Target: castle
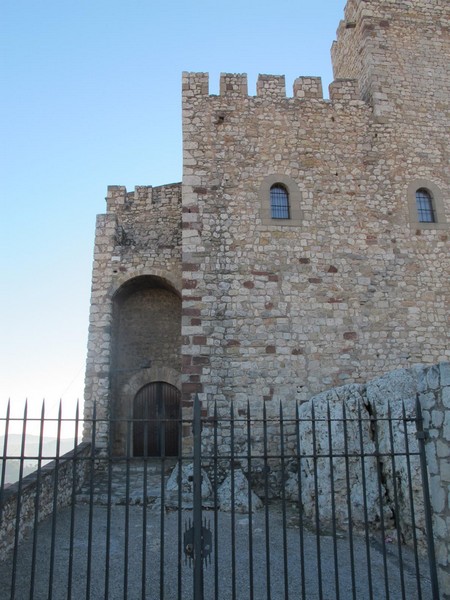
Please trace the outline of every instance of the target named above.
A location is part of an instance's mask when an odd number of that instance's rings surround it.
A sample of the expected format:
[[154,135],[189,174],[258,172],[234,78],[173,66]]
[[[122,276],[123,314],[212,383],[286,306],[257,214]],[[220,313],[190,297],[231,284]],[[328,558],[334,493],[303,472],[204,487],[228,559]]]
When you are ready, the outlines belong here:
[[[269,410],[278,411],[278,399],[288,404],[306,400],[314,393],[346,383],[361,382],[397,367],[449,360],[450,226],[450,5],[448,0],[348,0],[331,52],[335,78],[324,100],[320,77],[300,77],[294,81],[292,96],[286,96],[284,76],[259,75],[256,96],[248,95],[246,75],[222,74],[219,96],[209,96],[207,73],[183,74],[183,182],[159,187],[137,187],[132,193],[117,185],[108,188],[107,212],[97,219],[86,379],[85,416],[91,418],[95,401],[98,416],[117,419],[112,442],[117,453],[124,449],[126,430],[118,421],[131,415],[178,416],[181,407],[188,411],[197,392],[207,412],[214,399],[220,408],[264,400]],[[177,431],[167,431],[166,454],[179,452]],[[133,442],[134,455],[142,453],[142,440],[136,427]],[[108,443],[107,425],[98,431],[99,443]],[[161,452],[156,440],[149,449],[151,455]]]

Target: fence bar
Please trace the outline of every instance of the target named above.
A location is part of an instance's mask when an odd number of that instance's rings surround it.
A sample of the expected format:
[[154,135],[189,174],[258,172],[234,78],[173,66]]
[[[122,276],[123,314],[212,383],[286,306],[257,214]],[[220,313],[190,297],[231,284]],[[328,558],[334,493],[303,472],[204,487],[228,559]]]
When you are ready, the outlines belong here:
[[217,401],[215,401],[214,406],[214,434],[213,432],[214,440],[214,485],[213,495],[214,509],[214,580],[215,598],[219,598],[219,541],[218,504],[218,489],[219,485],[218,476],[218,418]]
[[105,598],[109,597],[110,562],[111,544],[111,526],[112,492],[112,435],[113,423],[110,415],[109,414],[108,425],[107,471],[107,499],[106,529],[105,552],[105,577],[104,590]]
[[397,533],[397,544],[399,564],[401,588],[402,599],[406,600],[403,557],[402,548],[401,514],[400,506],[398,500],[397,478],[395,454],[395,448],[392,423],[392,414],[390,401],[388,399],[388,421],[389,431],[390,449],[392,472],[393,476],[392,476],[394,492],[395,522]]
[[390,596],[388,575],[387,560],[385,537],[384,510],[383,504],[384,496],[382,489],[382,456],[379,447],[378,421],[375,407],[373,408],[374,416],[375,451],[377,463],[377,474],[378,494],[380,510],[380,523],[381,543],[383,562],[383,570],[385,586],[385,594],[386,600],[389,600]]
[[60,399],[57,424],[56,453],[55,464],[53,494],[52,523],[51,543],[50,566],[48,596],[48,600],[53,599],[53,582],[55,562],[55,557],[56,525],[57,519],[58,497],[59,473],[60,444],[61,436],[62,405],[62,404]]
[[[22,500],[23,472],[24,466],[25,450],[27,423],[27,418],[28,402],[26,402],[24,409],[21,444],[21,452],[19,472],[18,487],[16,510],[14,545],[12,571],[11,594],[11,598],[15,597],[18,553],[20,537],[21,510]],[[4,467],[6,470],[6,459]]]
[[38,454],[37,473],[36,485],[35,500],[34,504],[35,508],[33,530],[33,539],[30,580],[30,600],[32,600],[34,596],[34,592],[36,571],[37,546],[38,526],[39,520],[41,477],[41,468],[43,448],[44,430],[45,404],[43,400],[41,410],[39,440]]
[[285,600],[289,600],[289,589],[288,566],[287,532],[286,507],[286,492],[284,484],[285,478],[285,458],[284,435],[284,418],[281,400],[279,406],[280,430],[280,441],[281,463],[281,491],[282,513],[283,557],[284,581]]
[[320,600],[323,600],[322,568],[321,563],[321,552],[320,529],[319,498],[318,475],[318,462],[317,445],[316,424],[314,403],[312,405],[312,426],[313,448],[313,463],[314,481],[315,503],[315,515],[316,537],[316,549],[317,565],[318,587],[319,596]]
[[177,569],[177,582],[178,600],[182,600],[182,568],[183,552],[182,507],[182,484],[181,486],[182,478],[182,436],[183,422],[181,412],[181,410],[178,415],[178,451],[177,464],[178,474],[177,478],[178,482],[177,498],[178,508],[177,520],[178,532],[178,539],[177,558],[178,562]]
[[72,470],[71,502],[70,527],[69,539],[68,580],[67,599],[72,600],[73,569],[74,547],[75,521],[75,514],[76,492],[78,475],[77,477],[77,460],[76,451],[78,444],[79,414],[79,402],[77,401],[75,417],[74,444]]
[[201,472],[201,431],[202,427],[201,420],[201,405],[197,394],[194,401],[194,417],[193,421],[194,455],[193,492],[193,510],[194,532],[194,571],[193,575],[194,579],[194,600],[203,600],[203,567],[202,544],[202,500],[201,481],[202,477]]
[[1,477],[0,486],[0,529],[3,524],[3,508],[4,502],[3,498],[5,486],[6,471],[8,462],[7,456],[8,446],[9,425],[10,419],[10,399],[8,401],[5,419],[5,424],[3,446],[3,456]]
[[141,568],[141,596],[142,600],[145,600],[146,596],[146,573],[147,551],[147,504],[148,470],[148,421],[149,417],[148,412],[148,405],[147,401],[144,405],[144,428],[143,451],[143,471],[142,492],[143,496],[142,515],[142,545]]
[[349,533],[349,543],[351,567],[352,595],[353,600],[356,600],[356,581],[355,574],[354,551],[353,528],[352,505],[350,481],[349,461],[348,438],[348,427],[345,403],[343,402],[342,406],[343,414],[344,442],[345,464],[347,495],[347,509]]
[[93,523],[94,501],[94,485],[95,463],[95,451],[97,422],[97,409],[96,402],[94,402],[93,411],[91,435],[91,447],[89,465],[90,470],[89,477],[90,488],[89,499],[88,528],[88,538],[87,561],[86,586],[86,600],[90,598],[91,584],[92,562]]
[[127,422],[126,445],[126,471],[125,494],[125,537],[124,560],[123,592],[123,600],[127,600],[128,596],[128,573],[129,551],[129,543],[128,545],[130,529],[129,519],[130,489],[130,463],[132,451],[132,441],[131,437],[133,424],[132,417],[133,419],[132,407],[130,407]]
[[432,588],[433,600],[439,600],[439,588],[437,572],[437,566],[435,552],[433,530],[431,508],[427,466],[425,444],[426,434],[423,427],[423,421],[422,410],[418,393],[416,399],[416,412],[417,434],[420,458],[424,499],[425,522],[426,526],[430,575]]
[[299,410],[297,402],[296,404],[295,418],[296,438],[297,464],[298,492],[299,531],[300,559],[301,589],[301,600],[306,600],[305,560],[304,545],[303,500],[302,478],[301,451],[300,425]]
[[359,400],[358,405],[358,427],[360,447],[362,484],[363,490],[364,527],[367,568],[367,577],[369,596],[369,600],[373,600],[373,593],[372,570],[371,557],[368,514],[367,501],[367,488],[366,477],[365,458],[362,425],[362,418],[361,403]]
[[[254,599],[253,589],[254,585],[253,551],[253,517],[252,494],[252,475],[251,477],[252,469],[251,433],[250,418],[250,404],[248,399],[247,402],[247,416],[246,420],[247,432],[247,462],[248,484],[248,511],[249,517],[248,522],[249,563],[249,590],[250,600]],[[218,594],[216,594],[216,598],[218,598]]]
[[337,542],[336,519],[335,489],[334,480],[334,467],[333,454],[332,431],[331,423],[332,424],[330,409],[330,404],[327,400],[327,418],[328,440],[329,463],[330,475],[330,489],[331,499],[332,521],[333,554],[334,560],[335,589],[336,595],[336,600],[339,600],[340,596],[339,573]]
[[408,421],[406,417],[405,403],[402,401],[402,416],[403,422],[405,447],[407,470],[410,510],[414,552],[415,570],[418,598],[417,600],[422,600],[422,588],[420,576],[419,555],[416,528],[415,512],[411,468],[411,464],[409,444],[408,425]]
[[232,600],[236,600],[236,539],[235,506],[235,448],[234,409],[234,404],[232,400],[230,407],[230,460],[231,482],[231,561],[232,583]]
[[267,415],[266,406],[264,402],[263,409],[263,434],[264,456],[264,475],[265,473],[264,482],[265,504],[265,531],[266,553],[266,574],[267,596],[267,600],[271,600],[271,584],[270,561],[270,535],[269,512],[269,492],[268,479],[269,475],[268,452],[267,425]]
[[160,506],[160,600],[164,600],[165,595],[164,591],[165,585],[165,572],[164,568],[165,548],[165,464],[166,424],[165,404],[162,401],[161,412],[161,430],[160,445],[161,459],[160,482],[161,505]]

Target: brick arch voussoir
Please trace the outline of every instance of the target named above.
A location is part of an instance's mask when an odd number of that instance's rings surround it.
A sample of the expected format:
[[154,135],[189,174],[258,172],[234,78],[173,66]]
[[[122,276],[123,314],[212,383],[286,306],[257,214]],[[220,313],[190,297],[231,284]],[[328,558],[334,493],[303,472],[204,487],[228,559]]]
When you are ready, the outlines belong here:
[[174,293],[181,297],[182,291],[182,287],[181,278],[174,275],[174,274],[161,269],[133,269],[122,275],[115,281],[110,290],[110,294],[112,298],[116,297],[125,286],[142,278],[151,278],[161,283],[161,287],[171,288]]

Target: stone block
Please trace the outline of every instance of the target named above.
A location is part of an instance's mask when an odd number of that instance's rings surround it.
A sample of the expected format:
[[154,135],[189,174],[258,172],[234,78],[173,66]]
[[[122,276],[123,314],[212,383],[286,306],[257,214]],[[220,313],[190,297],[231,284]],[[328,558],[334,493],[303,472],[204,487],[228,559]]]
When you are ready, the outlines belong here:
[[[230,473],[218,489],[218,498],[220,509],[227,512],[231,511],[233,506],[236,512],[241,513],[249,513],[249,481],[245,476],[241,469],[236,469],[234,473]],[[250,490],[252,508],[252,512],[260,509],[264,506],[261,500],[254,492]],[[231,491],[232,481],[234,482],[234,500],[232,504],[232,495]]]
[[450,411],[446,411],[445,418],[444,416],[443,436],[446,441],[450,443]]
[[447,459],[440,461],[440,475],[443,482],[445,482],[450,483],[450,462],[447,457]]
[[428,392],[426,393],[422,393],[419,395],[419,399],[421,406],[424,411],[429,410],[435,407],[436,403],[436,397],[434,393],[432,392]]
[[439,475],[440,471],[439,466],[437,455],[436,442],[432,440],[427,442],[425,448],[427,460],[428,472],[432,475]]
[[450,454],[450,444],[447,442],[440,439],[438,439],[436,443],[436,449],[438,458],[447,458]]
[[446,493],[443,488],[439,476],[432,476],[430,479],[430,498],[433,510],[436,514],[440,514],[444,510],[446,502]]
[[450,409],[450,386],[446,387],[445,386],[442,390],[442,400],[444,407]]
[[427,369],[427,380],[428,388],[432,390],[435,390],[439,388],[440,382],[440,370],[438,365],[435,365]]
[[439,364],[441,383],[442,387],[446,386],[450,386],[450,363],[448,362],[444,362]]

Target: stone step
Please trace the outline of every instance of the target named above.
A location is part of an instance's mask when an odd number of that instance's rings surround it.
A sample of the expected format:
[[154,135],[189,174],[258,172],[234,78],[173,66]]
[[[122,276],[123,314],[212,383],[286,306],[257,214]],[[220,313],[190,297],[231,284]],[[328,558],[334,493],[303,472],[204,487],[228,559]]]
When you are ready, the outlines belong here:
[[[164,476],[164,489],[168,478],[176,464],[176,459],[165,460],[163,465],[161,459],[148,459],[150,460],[115,461],[111,464],[111,473],[107,464],[95,471],[92,491],[90,480],[86,481],[77,494],[76,499],[77,503],[90,503],[92,498],[93,504],[104,505],[109,504],[109,492],[112,504],[154,504],[161,495],[161,477]],[[147,479],[146,488],[144,491],[144,482],[145,470]]]

